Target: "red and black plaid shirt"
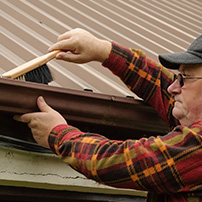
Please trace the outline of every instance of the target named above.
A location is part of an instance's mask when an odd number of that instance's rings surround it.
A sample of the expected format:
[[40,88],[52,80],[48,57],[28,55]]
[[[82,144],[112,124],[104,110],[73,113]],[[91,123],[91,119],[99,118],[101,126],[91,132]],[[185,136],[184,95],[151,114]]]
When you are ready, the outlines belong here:
[[60,125],[54,128],[49,137],[49,143],[52,150],[54,152],[75,169],[83,174],[88,178],[93,179],[101,183],[115,187],[145,190],[149,192],[148,201],[181,201],[179,202],[196,200],[202,202],[202,197],[198,196],[188,196],[189,192],[201,194],[202,190],[202,121],[195,122],[189,127],[180,125],[176,126],[177,122],[172,115],[173,99],[167,91],[167,87],[172,83],[174,77],[174,73],[165,68],[155,61],[146,57],[142,51],[133,49],[129,49],[116,44],[112,42],[112,49],[108,59],[102,64],[112,71],[115,75],[119,76],[122,80],[129,88],[146,102],[153,106],[167,124],[171,127],[175,127],[169,134],[162,136],[122,141],[110,140],[103,136],[97,134],[85,133],[74,127],[67,125]]

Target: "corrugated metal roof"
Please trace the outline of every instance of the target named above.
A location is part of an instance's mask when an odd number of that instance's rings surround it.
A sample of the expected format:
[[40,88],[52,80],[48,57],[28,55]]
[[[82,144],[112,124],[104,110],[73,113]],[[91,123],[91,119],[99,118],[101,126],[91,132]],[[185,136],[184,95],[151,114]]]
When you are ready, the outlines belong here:
[[[46,53],[49,46],[56,42],[58,36],[68,30],[79,27],[87,30],[98,37],[109,40],[112,40],[129,47],[142,49],[150,57],[157,59],[158,54],[163,53],[180,51],[184,51],[195,38],[202,33],[202,1],[200,0],[137,0],[33,0],[0,0],[1,16],[1,42],[0,57],[1,63],[0,70],[0,74],[36,57]],[[75,64],[54,60],[48,63],[48,64],[56,80],[50,84],[79,90],[88,89],[101,93],[122,96],[133,95],[118,78],[113,75],[109,70],[100,67],[101,63],[93,62],[86,64]]]

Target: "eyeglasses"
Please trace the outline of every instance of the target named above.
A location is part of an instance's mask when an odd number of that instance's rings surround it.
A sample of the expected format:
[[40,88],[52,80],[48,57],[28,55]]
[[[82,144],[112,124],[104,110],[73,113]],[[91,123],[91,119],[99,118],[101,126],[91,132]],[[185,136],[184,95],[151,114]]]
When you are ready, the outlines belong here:
[[202,77],[188,76],[180,73],[177,75],[175,75],[174,81],[177,80],[178,80],[179,83],[181,87],[184,85],[184,79],[202,79]]

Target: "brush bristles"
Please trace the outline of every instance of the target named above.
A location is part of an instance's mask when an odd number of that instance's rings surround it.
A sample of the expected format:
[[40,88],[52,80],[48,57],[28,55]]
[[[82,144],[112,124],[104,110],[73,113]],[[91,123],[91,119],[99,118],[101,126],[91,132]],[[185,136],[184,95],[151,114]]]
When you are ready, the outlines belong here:
[[45,64],[41,66],[21,76],[15,79],[19,80],[23,80],[33,82],[47,84],[52,81],[53,81],[53,78],[50,70],[46,64]]

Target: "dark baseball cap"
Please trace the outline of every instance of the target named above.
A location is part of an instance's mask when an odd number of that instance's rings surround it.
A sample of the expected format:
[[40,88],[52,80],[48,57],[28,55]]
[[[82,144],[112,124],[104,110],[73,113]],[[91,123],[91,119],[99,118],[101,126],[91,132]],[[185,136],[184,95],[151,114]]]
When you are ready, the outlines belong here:
[[159,60],[162,65],[168,68],[173,69],[179,69],[179,66],[182,64],[202,64],[202,35],[199,36],[199,37],[195,39],[189,47],[186,52],[180,52],[165,54],[160,54],[159,56]]

